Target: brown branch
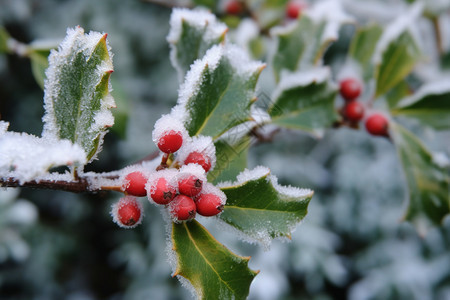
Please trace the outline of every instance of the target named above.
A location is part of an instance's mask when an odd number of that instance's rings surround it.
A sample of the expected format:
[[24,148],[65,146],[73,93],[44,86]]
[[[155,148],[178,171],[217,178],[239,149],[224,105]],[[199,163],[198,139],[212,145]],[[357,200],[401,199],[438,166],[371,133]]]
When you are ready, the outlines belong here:
[[438,17],[432,17],[431,19],[433,26],[436,41],[436,45],[438,50],[439,55],[442,56],[444,53],[444,48],[442,40],[442,35]]
[[84,178],[80,178],[76,181],[54,181],[46,180],[34,181],[36,180],[26,182],[21,184],[17,179],[11,178],[0,178],[0,187],[26,187],[38,189],[44,189],[59,190],[71,192],[75,193],[92,192],[89,188],[88,181]]
[[140,1],[151,3],[158,5],[163,6],[170,8],[179,7],[192,8],[192,6],[191,5],[185,4],[180,3],[180,1],[172,0],[142,0]]

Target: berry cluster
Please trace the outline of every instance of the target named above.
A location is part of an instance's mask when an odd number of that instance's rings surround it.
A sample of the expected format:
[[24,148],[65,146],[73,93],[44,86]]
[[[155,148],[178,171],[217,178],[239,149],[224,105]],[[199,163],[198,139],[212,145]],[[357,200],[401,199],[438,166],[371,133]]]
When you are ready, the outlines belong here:
[[[362,102],[357,100],[362,91],[362,86],[361,82],[354,78],[346,78],[340,82],[340,93],[345,102],[345,106],[340,110],[341,114],[351,127],[357,127],[357,124],[364,118],[365,112],[365,106]],[[379,113],[373,113],[368,116],[365,121],[365,127],[370,134],[377,136],[388,136],[388,121],[386,117]]]
[[136,167],[127,167],[120,179],[121,189],[127,196],[120,199],[118,203],[113,206],[112,214],[115,222],[123,227],[131,228],[139,224],[142,217],[142,209],[135,197],[147,196],[150,202],[166,206],[171,217],[174,222],[186,221],[194,218],[197,213],[203,216],[213,216],[218,214],[222,211],[226,201],[226,195],[218,188],[207,182],[206,174],[215,167],[215,149],[212,139],[206,136],[190,137],[180,121],[169,115],[157,120],[153,134],[153,140],[162,153],[161,163],[154,172]]

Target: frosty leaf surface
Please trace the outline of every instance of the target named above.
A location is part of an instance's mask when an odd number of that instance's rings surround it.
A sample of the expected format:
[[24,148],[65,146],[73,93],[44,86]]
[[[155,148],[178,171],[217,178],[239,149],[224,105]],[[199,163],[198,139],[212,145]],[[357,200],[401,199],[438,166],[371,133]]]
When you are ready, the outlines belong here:
[[236,46],[228,45],[217,45],[212,47],[202,59],[195,62],[188,73],[179,93],[178,105],[172,111],[173,116],[183,121],[190,136],[200,135],[206,135],[216,138],[232,127],[249,120],[251,102],[255,100],[254,90],[260,73],[264,67],[262,63],[250,60],[245,52]]
[[414,95],[404,99],[398,103],[396,107],[391,111],[394,115],[403,116],[416,119],[420,121],[425,125],[431,126],[437,129],[445,130],[450,128],[450,79],[443,79],[445,80],[431,82],[421,87]]
[[248,296],[250,284],[257,273],[248,268],[249,257],[242,257],[233,253],[220,243],[199,223],[195,220],[178,224],[172,224],[172,241],[173,249],[176,255],[177,261],[176,269],[174,275],[183,277],[191,283],[195,290],[199,299],[244,299]]
[[376,24],[372,24],[364,27],[359,28],[352,39],[351,46],[350,44],[349,54],[353,59],[359,63],[363,70],[364,76],[367,79],[371,77],[373,71],[372,60],[371,60],[375,50],[375,46],[381,35],[383,30],[380,26]]
[[268,112],[272,118],[273,123],[283,127],[302,130],[318,134],[325,128],[329,127],[338,117],[334,107],[334,102],[337,92],[337,87],[329,81],[330,73],[328,68],[323,67],[314,69],[307,71],[302,71],[294,73],[283,73],[279,84],[272,97],[273,103]]
[[277,178],[271,175],[269,169],[262,167],[258,167],[250,171],[246,170],[239,175],[236,182],[232,183],[224,183],[220,185],[222,191],[227,195],[227,202],[219,218],[236,229],[252,240],[258,241],[267,246],[272,239],[279,237],[290,237],[291,232],[295,227],[306,215],[309,202],[313,195],[313,191],[306,189],[300,189],[292,187],[280,186],[277,182]]
[[45,108],[43,137],[54,139],[66,139],[81,146],[87,154],[87,160],[93,159],[98,151],[107,128],[112,126],[114,121],[110,108],[115,107],[115,103],[110,93],[109,79],[113,69],[110,50],[106,40],[106,34],[95,32],[85,34],[83,28],[78,27],[67,30],[67,36],[56,51],[52,49],[49,59],[49,67],[46,72],[44,104]]
[[84,165],[86,162],[86,155],[83,149],[77,144],[73,144],[67,140],[50,140],[46,138],[41,138],[24,133],[6,132],[0,135],[0,178],[6,178],[11,177],[20,181],[21,183],[35,179],[46,174],[49,168],[58,166],[73,165]]
[[432,156],[418,139],[410,132],[399,125],[392,122],[390,125],[391,129],[391,135],[395,144],[404,172],[408,188],[408,206],[405,219],[415,224],[421,232],[431,225],[439,225],[450,211],[449,204],[449,178],[448,171],[434,162]]
[[206,51],[214,45],[218,44],[224,41],[227,27],[216,19],[215,15],[203,10],[192,10],[177,8],[173,10],[170,21],[170,31],[167,39],[170,44],[171,50],[170,56],[172,64],[177,71],[181,82],[188,71],[191,65],[195,60],[200,59],[205,55]]
[[376,46],[373,59],[375,66],[375,78],[376,82],[375,97],[379,97],[387,92],[405,78],[413,69],[415,64],[421,57],[421,52],[417,44],[414,33],[414,24],[422,10],[422,5],[419,4],[414,6],[407,14],[401,16],[386,28]]
[[330,44],[338,38],[338,31],[342,23],[349,22],[350,18],[343,12],[339,1],[323,1],[317,4],[303,16],[287,26],[274,28],[271,33],[277,40],[277,44],[272,63],[277,81],[280,79],[281,71],[286,70],[295,71],[320,64],[323,55]]

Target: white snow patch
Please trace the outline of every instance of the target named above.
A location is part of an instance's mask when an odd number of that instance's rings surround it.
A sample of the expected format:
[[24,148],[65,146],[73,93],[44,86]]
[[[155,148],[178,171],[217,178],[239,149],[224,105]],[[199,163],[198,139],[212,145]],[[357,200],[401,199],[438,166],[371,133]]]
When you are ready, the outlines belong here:
[[235,182],[222,182],[218,184],[217,183],[217,187],[222,188],[224,188],[232,186],[238,186],[244,184],[249,181],[256,180],[269,175],[270,173],[270,169],[264,166],[258,166],[251,170],[247,169],[246,169],[239,174],[238,174]]
[[431,95],[439,95],[443,94],[450,93],[450,78],[441,78],[440,80],[427,83],[421,86],[419,90],[411,96],[403,99],[396,105],[400,108],[405,107],[413,104],[426,96]]
[[276,176],[270,174],[269,178],[271,182],[274,187],[279,193],[288,197],[295,198],[303,198],[312,197],[314,192],[312,190],[308,189],[301,188],[289,186],[283,186],[278,184],[278,180]]
[[8,129],[9,125],[9,122],[3,121],[0,120],[0,137],[4,134],[5,134]]
[[310,84],[315,83],[319,84],[327,81],[330,77],[330,71],[328,67],[317,67],[319,68],[314,68],[307,71],[290,72],[286,71],[282,71],[280,81],[277,87],[273,93],[272,98],[276,101],[281,95],[284,91],[298,87],[302,86],[306,86]]
[[18,179],[20,183],[32,180],[46,174],[48,169],[52,167],[64,165],[82,165],[86,164],[86,154],[80,146],[67,140],[53,140],[46,138],[41,138],[23,133],[7,132],[0,137],[0,177],[12,177]]
[[403,32],[408,31],[410,32],[417,42],[421,39],[417,39],[417,33],[414,27],[419,17],[422,13],[424,6],[422,2],[418,2],[412,5],[410,10],[406,13],[400,15],[397,19],[390,23],[386,29],[385,29],[376,46],[373,58],[373,62],[376,66],[381,63],[383,53],[387,48],[391,42],[398,38]]

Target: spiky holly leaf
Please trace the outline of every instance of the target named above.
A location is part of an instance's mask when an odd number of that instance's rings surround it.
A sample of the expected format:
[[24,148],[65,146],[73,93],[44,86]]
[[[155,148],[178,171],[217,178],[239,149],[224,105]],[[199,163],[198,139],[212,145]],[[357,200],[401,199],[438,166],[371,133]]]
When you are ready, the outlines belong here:
[[337,87],[330,82],[330,72],[328,68],[323,67],[306,71],[302,71],[294,73],[283,73],[281,80],[272,98],[274,102],[268,111],[274,124],[289,128],[303,130],[320,135],[324,128],[329,127],[338,117],[334,107],[334,102],[337,92]]
[[256,83],[264,66],[261,62],[251,61],[243,50],[235,46],[229,45],[216,45],[211,48],[201,60],[197,60],[191,67],[179,92],[178,105],[173,109],[173,114],[184,122],[186,128],[191,136],[200,135],[208,135],[215,139],[231,128],[250,119],[250,107],[255,98],[254,94]]
[[339,1],[323,1],[316,4],[296,21],[284,27],[279,27],[275,28],[270,32],[277,38],[277,44],[272,62],[276,80],[279,81],[282,70],[296,71],[300,69],[304,69],[315,65],[319,65],[324,54],[329,45],[338,38],[338,31],[342,23],[348,22],[351,20],[343,11]]
[[93,160],[102,142],[104,134],[107,128],[113,126],[114,120],[110,108],[115,107],[115,103],[110,93],[109,79],[113,69],[110,50],[106,40],[107,35],[96,32],[85,34],[81,26],[67,30],[67,36],[56,51],[52,49],[49,59],[49,67],[46,72],[44,106],[45,104],[44,126],[43,137],[57,139],[67,139],[81,146],[87,154],[87,160]]
[[417,21],[417,19],[422,11],[422,5],[414,5],[409,13],[401,16],[386,28],[377,44],[374,55],[375,73],[376,86],[375,91],[375,98],[376,98],[386,93],[406,77],[413,69],[415,64],[421,57],[421,52],[412,33],[412,28]]
[[390,122],[391,134],[399,155],[402,164],[408,187],[408,208],[405,217],[405,219],[415,224],[421,232],[425,231],[429,226],[435,225],[439,225],[450,211],[449,184],[449,180],[448,171],[436,164],[431,155],[421,142],[410,132],[396,123]]
[[173,250],[177,259],[176,269],[173,276],[181,276],[188,280],[194,288],[199,299],[245,299],[248,295],[251,282],[258,273],[248,268],[249,257],[242,257],[233,253],[220,243],[199,223],[195,220],[178,224],[172,224],[172,240]]
[[349,52],[350,57],[359,63],[362,68],[365,79],[370,79],[373,75],[373,65],[371,60],[375,50],[375,46],[381,35],[383,31],[382,27],[376,24],[372,24],[367,26],[359,28],[352,39],[350,47]]
[[172,64],[177,71],[181,82],[188,71],[191,65],[194,61],[203,57],[208,49],[224,41],[227,28],[224,24],[218,21],[214,15],[206,11],[198,10],[176,9],[173,10],[170,21],[170,31],[167,39],[170,44],[171,50],[170,55]]
[[270,170],[264,167],[258,167],[250,171],[247,170],[238,175],[236,183],[224,183],[219,185],[227,197],[227,201],[220,219],[233,227],[252,240],[260,242],[265,245],[268,245],[272,239],[279,237],[290,237],[292,231],[299,222],[306,216],[308,204],[313,195],[313,191],[306,189],[300,189],[292,187],[280,186],[277,182],[276,177],[270,175]]
[[450,82],[447,78],[446,80],[435,81],[424,85],[413,95],[400,101],[391,111],[393,115],[417,119],[425,125],[434,127],[436,129],[446,130],[450,128]]

